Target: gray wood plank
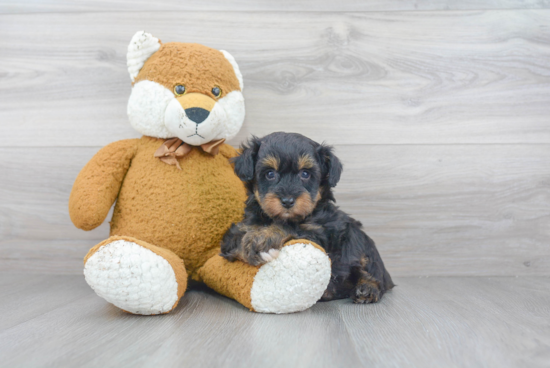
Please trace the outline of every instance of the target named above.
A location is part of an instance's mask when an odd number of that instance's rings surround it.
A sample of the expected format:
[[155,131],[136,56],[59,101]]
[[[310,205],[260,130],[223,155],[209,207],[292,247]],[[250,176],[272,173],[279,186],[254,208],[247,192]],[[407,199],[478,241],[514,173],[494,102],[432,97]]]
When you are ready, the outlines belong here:
[[[339,367],[349,365],[376,367],[546,367],[550,357],[550,277],[535,277],[465,277],[461,278],[396,278],[398,286],[375,305],[353,305],[350,300],[321,303],[302,313],[276,316],[251,313],[237,303],[207,290],[188,291],[175,311],[167,315],[152,317],[133,316],[122,312],[88,291],[88,295],[64,304],[0,331],[0,366],[111,367],[129,366],[204,367],[233,367],[252,366],[273,367]],[[60,296],[45,289],[30,293],[25,287],[11,300],[21,306],[19,312],[25,315],[33,298],[41,298],[47,304]],[[87,288],[83,282],[74,282],[81,276],[43,277],[65,287],[68,295]]]
[[341,303],[340,309],[351,337],[356,345],[364,366],[424,367],[547,367],[550,360],[550,325],[547,320],[550,309],[545,301],[549,294],[549,278],[487,278],[473,277],[469,278],[439,278],[398,280],[398,286],[383,303],[371,306],[370,314],[364,313],[353,304]]
[[40,1],[2,0],[0,4],[0,13],[70,12],[113,11],[250,11],[401,11],[428,10],[468,10],[491,9],[535,9],[550,8],[550,3],[546,0],[483,0],[479,1],[469,0],[373,0],[366,1],[350,0],[336,2],[325,0],[307,1],[283,0],[275,2],[269,1],[233,0],[229,1],[215,0],[208,1],[188,0],[184,2],[176,0],[165,0],[152,2],[143,0],[94,0],[44,0]]
[[[340,362],[359,363],[350,341],[346,341],[346,332],[337,309],[328,304],[322,305],[315,310],[293,315],[283,321],[277,316],[253,314],[237,303],[211,292],[190,291],[174,312],[166,316],[146,318],[126,314],[91,294],[59,308],[0,332],[0,354],[4,357],[0,366],[28,365],[55,366],[151,366],[157,364],[161,366],[181,366],[182,361],[187,366],[204,366],[205,362],[210,366],[246,366],[250,360],[261,362],[268,357],[272,366],[283,366],[291,361],[304,366],[337,366]],[[293,331],[294,335],[302,331],[307,331],[302,342],[294,345],[282,331]],[[19,353],[40,335],[46,339],[29,355]],[[33,328],[33,337],[29,339],[14,338],[14,334],[28,328]],[[313,337],[318,344],[304,348]],[[334,338],[342,339],[342,345],[332,344]],[[23,296],[18,302],[26,305],[27,295]],[[41,296],[48,299],[54,297],[44,291]],[[319,346],[327,353],[319,355]],[[234,354],[245,347],[244,354]],[[243,336],[245,340],[239,339],[232,336]]]
[[[138,136],[128,123],[125,110],[130,88],[125,59],[125,50],[133,33],[144,28],[166,41],[191,41],[230,51],[239,62],[244,75],[247,116],[245,125],[233,145],[252,133],[262,135],[278,130],[303,132],[318,140],[328,139],[337,144],[364,144],[550,143],[549,105],[547,97],[550,91],[550,10],[493,11],[332,13],[324,12],[151,12],[36,14],[1,15],[0,33],[8,36],[0,39],[0,121],[0,147],[27,146],[31,137],[37,146],[101,146],[113,140]],[[185,28],[173,26],[181,23],[185,19]]]
[[[45,277],[42,275],[32,275],[16,273],[7,275],[4,270],[0,277],[2,281],[0,284],[0,331],[8,329],[21,323],[25,322],[70,303],[83,297],[91,295],[93,292],[87,285],[83,277],[71,277],[52,275]],[[24,301],[22,304],[22,295]]]
[[336,146],[345,163],[343,177],[336,191],[336,200],[344,210],[362,221],[367,232],[377,242],[386,262],[394,273],[401,275],[509,275],[549,274],[550,268],[550,216],[548,210],[550,202],[550,146],[540,145],[501,146],[497,145],[479,146],[417,146]]
[[[548,213],[550,176],[550,145],[368,145],[344,146],[336,145],[336,153],[344,163],[344,173],[336,191],[337,202],[341,208],[363,222],[366,231],[376,242],[389,270],[396,276],[417,275],[550,275],[550,217]],[[68,215],[67,202],[72,184],[78,172],[99,148],[0,148],[0,169],[4,179],[0,181],[0,268],[42,273],[67,274],[82,272],[82,259],[89,248],[108,236],[107,223],[89,233],[73,228]]]

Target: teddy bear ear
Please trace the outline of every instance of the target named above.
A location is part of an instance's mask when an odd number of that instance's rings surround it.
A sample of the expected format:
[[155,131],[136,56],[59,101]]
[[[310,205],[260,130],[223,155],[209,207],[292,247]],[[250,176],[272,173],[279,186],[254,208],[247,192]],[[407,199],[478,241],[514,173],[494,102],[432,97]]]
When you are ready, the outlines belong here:
[[148,58],[160,48],[161,44],[159,39],[144,31],[138,31],[132,38],[128,47],[127,58],[127,62],[128,70],[133,83],[139,72]]
[[236,76],[239,82],[241,92],[243,89],[243,80],[242,75],[238,66],[233,56],[228,52],[224,50],[220,50],[220,51],[230,63],[232,66],[234,70]]

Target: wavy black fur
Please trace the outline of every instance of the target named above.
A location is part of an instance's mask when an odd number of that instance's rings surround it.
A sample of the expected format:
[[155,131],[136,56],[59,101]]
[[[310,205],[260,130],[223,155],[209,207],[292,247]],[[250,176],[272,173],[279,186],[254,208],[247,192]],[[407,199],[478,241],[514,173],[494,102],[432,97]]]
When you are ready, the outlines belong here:
[[[264,252],[271,248],[280,248],[283,242],[290,238],[311,240],[325,249],[332,262],[332,275],[331,280],[322,300],[340,299],[350,297],[357,303],[377,302],[387,290],[391,289],[394,285],[374,243],[362,230],[362,224],[336,207],[332,189],[338,182],[343,169],[339,159],[334,155],[332,147],[324,144],[319,144],[300,134],[277,132],[261,138],[253,137],[241,147],[241,154],[233,160],[236,174],[244,181],[248,191],[244,220],[238,224],[233,224],[223,238],[220,255],[231,261],[239,259],[255,264],[261,263],[259,252]],[[297,198],[305,193],[310,196],[311,200],[318,199],[311,211],[304,216],[285,218],[278,216],[270,216],[261,208],[265,198],[270,195],[279,198],[290,197]],[[266,171],[273,171],[272,167],[266,166],[264,161],[265,157],[276,157],[279,161],[276,179],[267,180]],[[305,169],[298,167],[298,158],[303,155],[313,158],[312,167]],[[281,229],[288,237],[274,236],[266,242],[266,236],[270,234],[278,234]],[[261,244],[255,244],[254,239],[261,239],[253,231],[262,231]],[[308,171],[310,177],[306,180],[302,176],[301,171]]]

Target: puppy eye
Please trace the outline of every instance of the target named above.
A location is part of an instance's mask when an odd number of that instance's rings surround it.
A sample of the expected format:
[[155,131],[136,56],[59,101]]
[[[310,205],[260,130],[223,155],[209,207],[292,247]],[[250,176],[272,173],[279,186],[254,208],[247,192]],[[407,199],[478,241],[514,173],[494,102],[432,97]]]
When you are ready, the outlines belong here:
[[215,97],[219,97],[221,94],[221,89],[217,86],[216,86],[212,88],[212,93]]
[[266,179],[270,180],[274,180],[276,176],[275,171],[271,170],[269,170],[265,175]]
[[311,175],[308,171],[302,171],[300,174],[301,178],[304,179],[309,179]]
[[185,86],[181,85],[176,85],[174,88],[174,93],[179,96],[184,94],[186,90]]

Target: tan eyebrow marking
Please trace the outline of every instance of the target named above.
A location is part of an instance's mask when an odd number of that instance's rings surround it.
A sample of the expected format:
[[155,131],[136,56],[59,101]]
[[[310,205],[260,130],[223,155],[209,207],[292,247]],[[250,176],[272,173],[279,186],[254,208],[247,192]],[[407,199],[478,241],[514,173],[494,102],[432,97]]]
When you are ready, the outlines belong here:
[[298,162],[298,167],[300,170],[303,169],[309,169],[314,167],[314,161],[312,157],[308,155],[303,155],[299,157]]
[[262,164],[266,166],[270,167],[276,170],[278,170],[279,166],[279,159],[276,157],[271,155],[269,156],[268,156],[262,160]]

